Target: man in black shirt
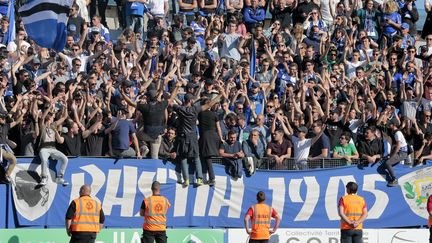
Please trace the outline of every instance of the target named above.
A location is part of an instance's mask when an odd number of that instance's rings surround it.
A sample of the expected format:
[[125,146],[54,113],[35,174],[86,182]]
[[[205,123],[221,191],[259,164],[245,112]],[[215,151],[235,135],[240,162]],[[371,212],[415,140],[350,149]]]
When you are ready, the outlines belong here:
[[64,137],[64,141],[62,144],[58,144],[58,149],[67,156],[80,156],[81,154],[82,137],[80,133],[80,130],[77,123],[76,122],[72,122],[72,123],[67,124],[68,131],[66,134],[62,134],[63,139]]
[[134,102],[121,90],[120,94],[122,97],[129,105],[134,107],[141,112],[143,118],[144,124],[144,141],[150,144],[150,151],[152,159],[158,159],[158,155],[160,146],[162,139],[162,134],[164,133],[165,119],[165,115],[168,104],[167,100],[158,101],[159,94],[156,90],[152,90],[148,91],[147,96],[147,103],[143,104],[138,104]]
[[383,155],[384,151],[384,144],[382,140],[376,137],[375,132],[376,134],[376,128],[374,127],[366,127],[364,130],[364,139],[360,140],[357,146],[358,151],[362,160],[366,160],[369,163],[374,163],[381,159]]
[[82,17],[78,16],[79,6],[75,3],[74,3],[71,8],[69,14],[68,24],[67,25],[68,35],[73,36],[75,42],[79,41],[81,34],[82,30],[86,24],[84,19]]
[[334,147],[338,144],[339,140],[339,138],[346,129],[345,124],[340,118],[340,111],[337,109],[333,109],[335,110],[330,111],[330,114],[329,118],[326,123],[327,127],[325,134],[329,137],[330,141],[330,148],[332,151]]
[[[329,157],[330,147],[330,141],[328,136],[324,134],[322,134],[315,143],[311,146],[309,154],[309,159],[312,160],[328,158]],[[312,130],[314,134],[314,136],[321,134],[322,129],[323,125],[321,121],[315,121],[312,126]]]
[[84,150],[84,154],[87,156],[103,156],[103,152],[104,138],[106,137],[105,132],[105,128],[103,124],[102,125],[103,115],[100,111],[95,116],[90,122],[90,127],[86,130],[83,132],[82,136],[86,141],[85,140]]
[[[183,186],[189,186],[189,176],[188,161],[193,161],[194,162],[197,175],[197,186],[202,185],[202,176],[201,163],[199,157],[199,153],[196,123],[200,112],[208,109],[217,103],[224,93],[223,89],[219,89],[221,93],[209,102],[203,105],[194,105],[194,96],[191,94],[186,94],[184,98],[184,106],[176,105],[172,106],[178,115],[179,125],[177,129],[177,140],[175,146],[176,156],[181,163],[182,174],[184,181]],[[172,94],[172,98],[176,96],[178,89],[178,85]]]

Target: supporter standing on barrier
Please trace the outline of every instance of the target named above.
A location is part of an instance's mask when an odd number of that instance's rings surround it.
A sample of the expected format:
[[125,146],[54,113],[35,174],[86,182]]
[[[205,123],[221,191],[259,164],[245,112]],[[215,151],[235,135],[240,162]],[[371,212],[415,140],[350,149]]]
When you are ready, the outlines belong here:
[[149,198],[144,199],[140,209],[140,216],[144,216],[143,231],[142,243],[152,243],[156,240],[156,243],[167,243],[166,228],[166,214],[168,209],[171,205],[167,198],[161,195],[160,194],[160,184],[158,181],[154,181],[151,186],[152,194]]
[[367,207],[364,198],[356,194],[358,189],[358,185],[354,182],[349,182],[346,186],[346,191],[348,195],[346,195],[340,198],[338,208],[339,206],[339,214],[341,218],[341,243],[362,243],[363,231],[362,233],[363,222],[367,216]]
[[[197,180],[196,185],[198,186],[202,185],[202,173],[201,164],[199,156],[199,151],[198,140],[196,132],[196,126],[199,113],[210,108],[220,100],[222,94],[220,94],[210,101],[210,102],[203,105],[194,105],[195,97],[191,94],[186,94],[184,98],[184,102],[183,106],[178,105],[174,105],[173,108],[177,113],[179,117],[178,120],[179,121],[178,134],[175,147],[176,155],[181,164],[181,168],[184,181],[183,186],[189,186],[189,161],[194,162],[197,176]],[[175,88],[177,89],[173,91],[173,94],[177,94],[178,87]],[[220,93],[224,93],[222,89]],[[171,96],[175,98],[175,95]]]
[[[275,233],[279,226],[280,222],[280,218],[278,214],[275,209],[265,203],[265,194],[263,191],[259,191],[256,196],[258,203],[250,207],[245,215],[244,220],[245,228],[247,233],[250,237],[249,243],[268,243],[271,234]],[[271,218],[275,218],[276,221],[273,229],[270,229],[271,225]],[[249,220],[251,220],[252,228],[249,228]]]
[[96,239],[97,234],[103,226],[105,219],[104,213],[101,204],[90,196],[91,192],[91,187],[88,185],[83,185],[80,189],[80,197],[76,199],[71,202],[68,209],[66,213],[66,229],[68,236],[72,236],[71,237],[70,243],[94,243]]

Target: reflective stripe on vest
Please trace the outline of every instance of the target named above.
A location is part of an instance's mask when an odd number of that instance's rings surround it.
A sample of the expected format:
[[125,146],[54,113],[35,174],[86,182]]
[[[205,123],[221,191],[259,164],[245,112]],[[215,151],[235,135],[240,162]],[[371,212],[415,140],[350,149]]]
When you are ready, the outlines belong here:
[[[165,231],[166,229],[166,215],[168,208],[169,203],[167,199],[165,197],[161,196],[152,196],[149,198],[145,199],[146,208],[145,212],[143,228],[144,230],[155,231]],[[155,204],[157,200],[158,205],[155,205]]]
[[253,222],[252,220],[252,225],[257,224],[261,224],[266,225],[266,224],[270,225],[271,221],[271,209],[269,205],[269,211],[268,220],[266,221],[259,221],[258,218],[257,210],[256,205],[253,205],[254,217]]
[[[100,228],[100,222],[99,224],[100,214],[100,206],[98,202],[88,196],[84,196],[74,200],[76,207],[75,213],[72,219],[71,226],[71,230],[74,232],[99,232]],[[94,206],[94,209],[90,208]],[[86,204],[84,205],[85,200]]]

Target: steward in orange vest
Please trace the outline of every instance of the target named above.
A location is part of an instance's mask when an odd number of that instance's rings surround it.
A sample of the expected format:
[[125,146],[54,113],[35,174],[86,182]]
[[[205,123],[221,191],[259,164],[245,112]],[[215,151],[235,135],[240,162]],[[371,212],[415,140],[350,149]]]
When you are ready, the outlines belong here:
[[339,214],[341,218],[341,243],[351,242],[354,243],[362,243],[362,234],[363,222],[366,218],[368,214],[367,211],[367,207],[364,198],[360,196],[356,195],[358,189],[358,185],[354,182],[349,182],[346,186],[346,191],[348,195],[341,197],[339,201]]
[[154,181],[151,188],[153,194],[151,197],[144,199],[140,209],[140,215],[144,217],[142,243],[152,243],[156,240],[156,243],[167,243],[166,228],[166,214],[168,209],[171,205],[168,200],[168,199],[160,195],[160,184],[158,181]]
[[432,243],[432,195],[430,195],[427,202],[427,209],[429,217],[428,222],[429,229],[430,233],[429,243]]
[[[280,218],[277,212],[270,206],[264,203],[265,199],[265,194],[262,190],[257,193],[257,199],[258,203],[250,207],[247,212],[244,218],[245,227],[246,231],[250,236],[249,243],[259,242],[264,243],[268,242],[271,234],[275,233],[280,223]],[[276,221],[273,229],[270,229],[271,225],[271,218],[275,218]],[[249,220],[251,221],[252,227],[250,230],[249,226]]]
[[83,185],[80,189],[80,197],[76,199],[71,202],[68,209],[66,213],[66,230],[69,236],[71,236],[70,243],[79,242],[94,243],[96,239],[97,234],[103,226],[105,219],[101,204],[97,201],[90,197],[91,189],[89,185]]

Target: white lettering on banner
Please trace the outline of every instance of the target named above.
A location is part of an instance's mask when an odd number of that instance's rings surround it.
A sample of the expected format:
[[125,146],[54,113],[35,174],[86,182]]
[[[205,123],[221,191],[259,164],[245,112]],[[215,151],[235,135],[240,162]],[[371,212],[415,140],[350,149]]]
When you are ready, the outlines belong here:
[[[133,212],[137,186],[144,198],[151,195],[151,184],[154,179],[166,184],[168,178],[176,180],[176,171],[158,168],[157,172],[142,171],[137,181],[137,167],[124,166],[122,170],[108,170],[108,180],[106,181],[107,176],[95,164],[79,167],[90,175],[92,184],[92,194],[96,195],[106,184],[106,189],[103,201],[103,206],[106,214],[111,215],[113,205],[121,205],[121,216],[128,217],[134,216],[139,218],[139,211]],[[198,187],[193,210],[193,216],[219,216],[222,207],[229,206],[228,217],[239,218],[241,214],[241,207],[244,194],[244,187],[243,180],[230,180],[230,189],[228,185],[228,178],[224,176],[217,176],[216,179],[218,184],[211,199],[209,197],[209,187]],[[293,221],[308,221],[313,214],[320,196],[320,186],[315,177],[305,177],[301,179],[289,179],[288,196],[293,203],[303,203],[302,207]],[[363,191],[372,193],[376,198],[375,202],[370,209],[368,218],[376,219],[381,216],[389,202],[388,195],[383,191],[375,189],[375,182],[385,180],[378,174],[364,175]],[[337,205],[340,183],[345,184],[350,181],[355,181],[354,176],[349,175],[345,176],[330,177],[325,196],[325,206],[329,220],[339,220]],[[284,212],[285,198],[286,193],[285,178],[269,178],[268,185],[273,195],[272,205],[281,216]],[[182,217],[186,215],[188,199],[188,188],[183,188],[181,184],[176,184],[173,217]],[[85,173],[71,174],[72,186],[70,197],[71,201],[79,195],[79,187],[85,183]],[[122,171],[123,173],[123,197],[117,197]],[[306,195],[304,200],[300,194],[303,181],[306,187]],[[209,212],[206,211],[209,199],[211,202]],[[228,188],[230,194],[226,200],[225,196]]]
[[340,219],[340,217],[338,213],[338,206],[337,208],[338,202],[339,187],[341,180],[345,188],[345,186],[349,181],[355,182],[355,180],[354,176],[350,175],[347,176],[340,176],[330,177],[327,188],[325,196],[325,206],[327,214],[329,220],[336,220]]
[[300,211],[297,215],[294,221],[305,221],[309,220],[309,219],[313,213],[318,202],[318,201],[320,194],[320,188],[318,183],[315,177],[304,177],[304,179],[306,186],[306,197],[305,202],[302,207]]
[[[138,180],[138,188],[142,195],[143,195],[142,198],[137,199],[139,200],[142,202],[143,199],[152,195],[151,186],[152,183],[155,176],[155,172],[149,172],[143,171],[140,176]],[[139,209],[135,215],[135,217],[140,217],[139,213]]]
[[[186,208],[188,193],[188,188],[183,188],[182,184],[176,183],[175,190],[175,197],[173,209],[174,210],[173,215],[175,217],[182,217],[186,215]],[[170,179],[177,180],[177,176],[175,171],[173,170],[168,170],[168,174]]]
[[291,179],[289,185],[288,189],[289,191],[289,196],[292,202],[295,203],[302,203],[304,202],[302,198],[301,199],[300,190],[301,184],[303,180],[304,179]]
[[167,180],[167,169],[165,168],[159,168],[157,169],[156,180],[162,184],[166,184]]
[[385,180],[381,175],[377,174],[371,174],[369,175],[365,175],[364,178],[363,191],[372,193],[375,197],[375,202],[372,207],[371,206],[368,210],[368,219],[378,219],[382,214],[388,205],[389,199],[388,195],[384,192],[380,190],[375,189],[375,183],[376,181],[380,181],[385,182]]
[[285,200],[286,191],[285,184],[285,179],[283,178],[269,178],[269,189],[272,190],[272,206],[280,216],[282,219],[284,210]]
[[225,199],[225,196],[227,188],[227,181],[229,178],[225,176],[216,176],[216,182],[217,186],[214,191],[213,198],[212,198],[209,211],[208,216],[219,216],[221,208],[224,206],[228,206],[228,217],[233,218],[239,218],[241,213],[241,207],[243,202],[244,190],[244,186],[242,178],[237,180],[238,181],[230,180],[231,183],[230,199]]
[[196,193],[194,208],[193,216],[205,216],[209,194],[209,189],[211,189],[207,186],[201,186],[197,188]]
[[[91,185],[92,193],[93,197],[102,189],[105,183],[106,179],[106,177],[103,171],[93,164],[89,165],[88,165],[80,167],[80,170],[81,169],[89,174],[91,178]],[[78,174],[72,174],[72,188],[70,196],[70,201],[71,201],[79,196],[79,191],[80,187],[86,183],[84,173],[80,173]]]
[[[83,173],[79,173],[75,174],[72,174],[71,177],[71,187],[70,200],[68,201],[71,201],[76,198],[79,197],[79,191],[81,186],[85,184],[85,174]],[[94,195],[93,191],[92,194],[93,195]],[[103,183],[102,184],[103,186]]]
[[124,171],[123,182],[123,197],[117,197],[118,188],[121,184],[120,182],[121,174],[121,170],[109,170],[108,174],[108,178],[106,188],[103,204],[103,208],[107,215],[111,214],[112,207],[115,205],[121,205],[120,216],[123,217],[130,217],[134,216],[133,213],[136,192],[137,182],[137,167],[124,166],[123,171]]

